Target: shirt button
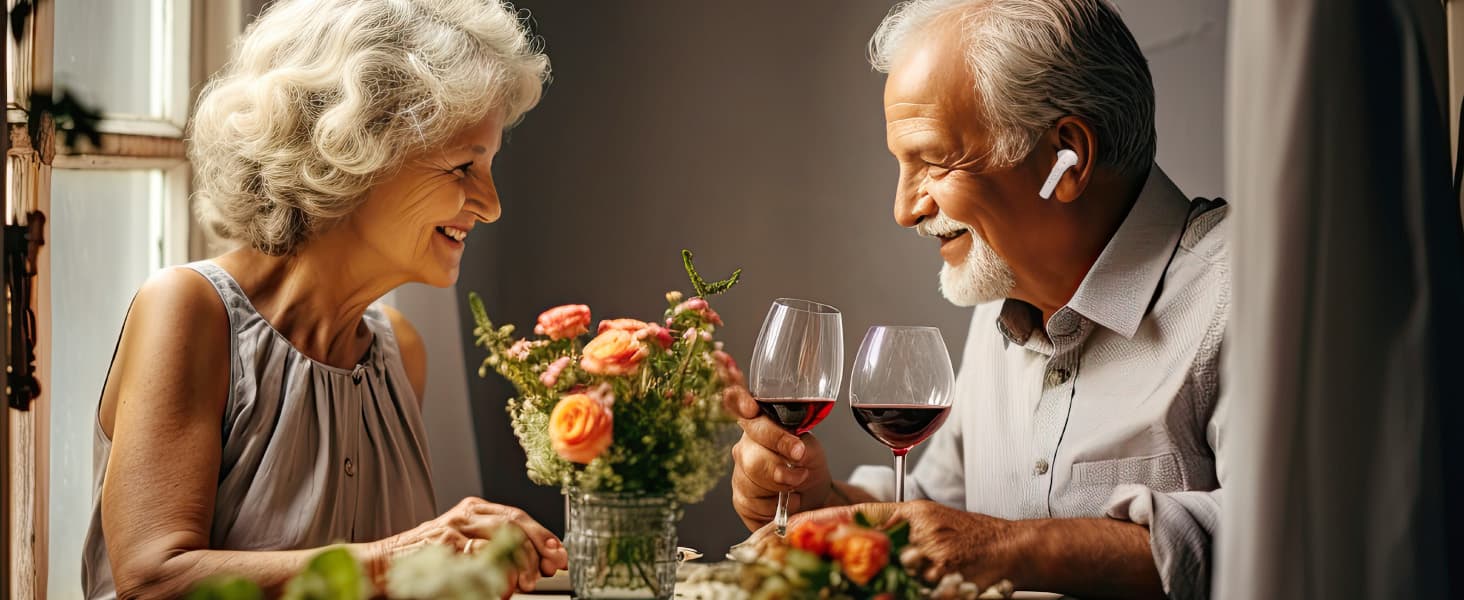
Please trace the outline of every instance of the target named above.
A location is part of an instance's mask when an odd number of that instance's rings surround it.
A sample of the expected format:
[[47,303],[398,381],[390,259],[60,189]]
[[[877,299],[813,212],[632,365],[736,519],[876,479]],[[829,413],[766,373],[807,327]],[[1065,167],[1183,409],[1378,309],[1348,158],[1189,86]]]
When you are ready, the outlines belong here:
[[1048,387],[1056,387],[1067,382],[1070,377],[1070,372],[1066,369],[1058,368],[1048,371],[1046,378],[1046,383]]
[[1038,459],[1034,466],[1034,471],[1036,475],[1044,475],[1048,472],[1050,465],[1045,459]]
[[346,458],[344,462],[344,471],[347,476],[354,476],[355,472],[355,468],[352,459]]

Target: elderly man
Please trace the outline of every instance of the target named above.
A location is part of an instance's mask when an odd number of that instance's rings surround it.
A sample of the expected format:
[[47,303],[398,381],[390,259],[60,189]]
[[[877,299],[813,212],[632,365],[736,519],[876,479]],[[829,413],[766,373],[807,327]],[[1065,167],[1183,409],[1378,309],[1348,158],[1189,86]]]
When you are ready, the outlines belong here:
[[[911,521],[913,537],[928,553],[927,578],[958,571],[977,583],[1009,578],[1020,587],[1091,597],[1207,597],[1220,496],[1218,359],[1227,317],[1229,290],[1223,202],[1187,199],[1155,164],[1154,95],[1146,60],[1114,8],[1102,0],[935,0],[902,4],[882,23],[872,43],[874,65],[888,74],[884,97],[888,147],[901,166],[893,217],[901,225],[940,242],[942,293],[955,304],[975,307],[949,421],[931,440],[909,479],[905,505],[859,505],[860,510]],[[792,491],[791,510],[801,511],[892,499],[894,478],[888,468],[860,467],[848,483],[833,481],[820,443],[814,436],[793,437],[759,414],[753,399],[740,393],[727,401],[742,418],[743,437],[735,449],[734,504],[749,528],[771,520],[778,490]],[[1059,178],[1047,198],[1038,193],[1054,170]],[[1053,169],[1066,150],[1077,158],[1072,167]]]

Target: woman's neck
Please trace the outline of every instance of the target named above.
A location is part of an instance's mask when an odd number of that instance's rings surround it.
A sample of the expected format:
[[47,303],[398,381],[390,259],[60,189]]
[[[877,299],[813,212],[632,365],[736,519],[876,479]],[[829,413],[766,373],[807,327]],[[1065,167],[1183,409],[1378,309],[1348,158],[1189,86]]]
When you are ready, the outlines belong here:
[[270,256],[248,248],[235,250],[215,260],[234,276],[258,312],[299,351],[315,361],[342,368],[352,368],[368,350],[373,336],[361,317],[371,304],[403,282],[380,267],[375,268],[357,254],[326,236],[303,245],[292,255]]

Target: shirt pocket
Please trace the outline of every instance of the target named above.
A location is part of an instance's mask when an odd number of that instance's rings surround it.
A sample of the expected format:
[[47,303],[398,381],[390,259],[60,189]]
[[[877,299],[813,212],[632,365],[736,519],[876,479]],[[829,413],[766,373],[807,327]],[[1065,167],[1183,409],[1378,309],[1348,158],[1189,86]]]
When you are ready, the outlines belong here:
[[1074,463],[1072,467],[1072,476],[1074,484],[1081,487],[1095,486],[1109,488],[1124,484],[1139,483],[1159,493],[1169,493],[1184,490],[1183,478],[1177,457],[1172,452],[1152,456],[1121,458]]

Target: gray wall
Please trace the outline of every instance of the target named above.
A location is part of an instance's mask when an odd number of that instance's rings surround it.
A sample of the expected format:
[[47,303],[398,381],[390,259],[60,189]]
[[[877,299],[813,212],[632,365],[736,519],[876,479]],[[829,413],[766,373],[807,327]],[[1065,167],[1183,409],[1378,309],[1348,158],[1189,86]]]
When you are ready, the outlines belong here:
[[[845,312],[847,356],[851,361],[866,328],[875,323],[932,324],[944,329],[953,360],[958,361],[970,313],[947,304],[937,293],[938,257],[935,246],[898,227],[890,216],[896,166],[884,149],[880,76],[865,63],[866,39],[892,3],[881,0],[750,0],[733,3],[655,1],[578,3],[523,0],[516,4],[531,11],[553,60],[555,77],[542,104],[512,133],[494,167],[504,206],[503,221],[480,229],[468,249],[459,290],[481,292],[494,319],[527,326],[544,307],[570,301],[587,303],[601,316],[656,316],[664,291],[687,288],[677,252],[690,247],[708,276],[744,267],[744,284],[715,300],[728,325],[720,334],[734,355],[745,362],[769,301],[783,295],[831,302]],[[1138,36],[1158,44],[1151,55],[1158,83],[1161,162],[1192,196],[1220,193],[1220,83],[1225,4],[1208,0],[1175,7],[1153,0],[1119,5],[1156,14],[1131,15]],[[509,429],[502,403],[512,392],[496,379],[469,379],[486,498],[524,507],[557,532],[562,530],[562,503],[556,490],[535,487],[523,475],[523,455]],[[681,542],[715,555],[747,534],[731,510],[726,484],[688,511]],[[845,476],[856,464],[889,461],[889,452],[861,432],[847,410],[837,410],[820,429],[837,476]],[[465,351],[471,373],[483,354],[469,345]],[[460,330],[466,332],[471,319],[462,307]]]

